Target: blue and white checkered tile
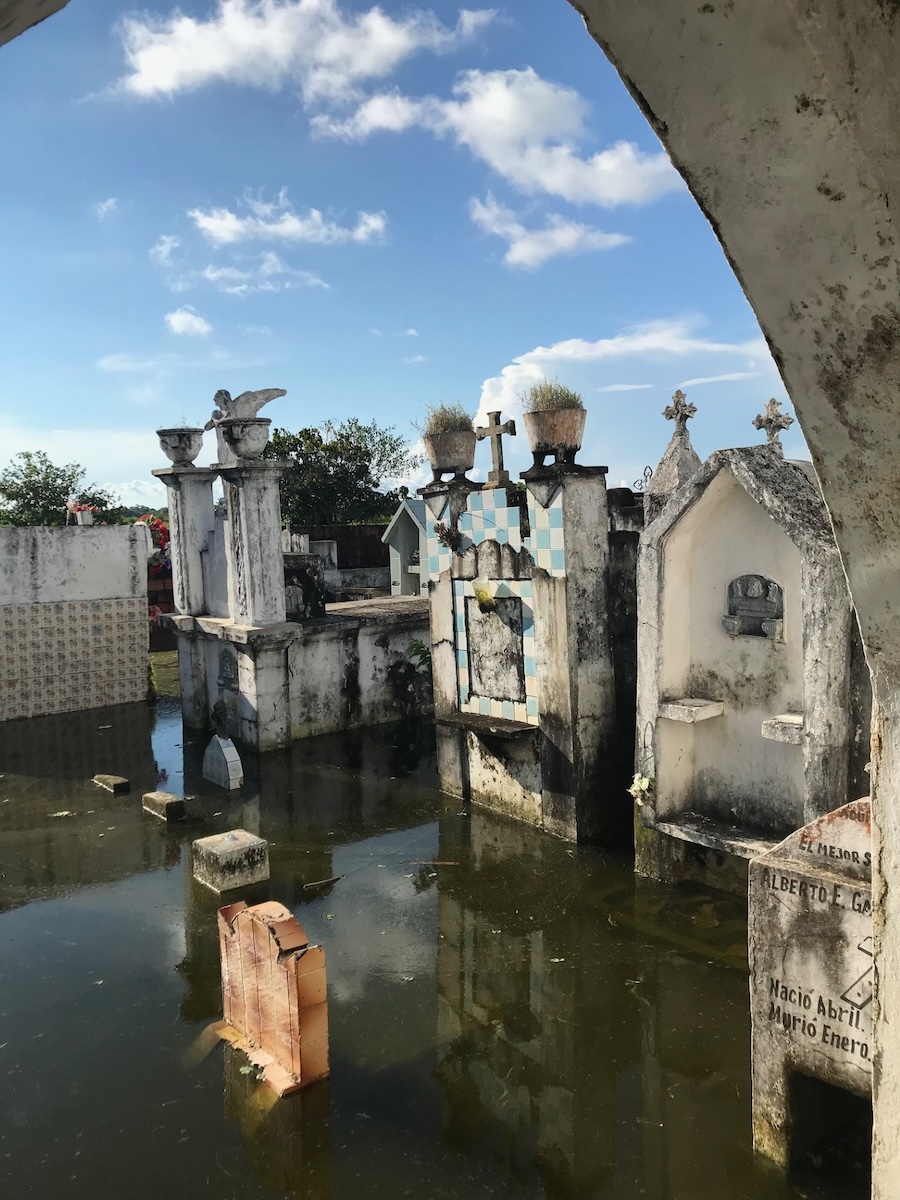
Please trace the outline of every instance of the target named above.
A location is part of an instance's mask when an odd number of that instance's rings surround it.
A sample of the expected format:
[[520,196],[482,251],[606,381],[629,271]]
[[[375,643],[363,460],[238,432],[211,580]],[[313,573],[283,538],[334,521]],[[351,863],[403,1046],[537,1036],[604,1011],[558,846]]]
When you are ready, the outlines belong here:
[[558,492],[547,509],[539,505],[529,496],[529,519],[531,523],[531,535],[528,541],[528,547],[534,559],[535,564],[554,576],[563,577],[566,572],[563,526],[562,493]]

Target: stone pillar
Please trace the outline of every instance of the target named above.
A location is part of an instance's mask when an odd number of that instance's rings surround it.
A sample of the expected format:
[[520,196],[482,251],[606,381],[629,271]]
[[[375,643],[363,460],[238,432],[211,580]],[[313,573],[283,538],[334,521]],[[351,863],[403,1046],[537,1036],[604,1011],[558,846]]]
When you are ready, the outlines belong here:
[[545,830],[577,840],[604,840],[616,819],[599,785],[601,765],[615,752],[615,677],[609,641],[608,616],[609,540],[605,469],[561,465],[530,470],[523,475],[534,503],[542,510],[561,492],[561,535],[564,569],[535,570],[533,580],[539,714],[541,733],[542,823]]
[[259,626],[282,623],[286,620],[279,481],[287,466],[284,462],[268,460],[240,460],[236,465],[220,467],[219,472],[224,480],[229,517],[227,554],[233,607],[232,618],[238,625]]
[[202,552],[206,547],[215,523],[212,489],[217,473],[214,469],[197,468],[192,465],[174,465],[167,468],[153,471],[153,475],[166,485],[167,490],[174,597],[177,612],[182,615],[197,615],[207,612],[202,565]]

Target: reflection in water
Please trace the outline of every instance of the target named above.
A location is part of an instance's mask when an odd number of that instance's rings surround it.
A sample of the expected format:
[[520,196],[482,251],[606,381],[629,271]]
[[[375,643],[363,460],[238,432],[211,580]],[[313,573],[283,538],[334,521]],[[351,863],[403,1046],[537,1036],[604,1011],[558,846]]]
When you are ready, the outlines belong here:
[[[236,796],[209,788],[198,775],[204,740],[184,735],[177,712],[131,708],[41,721],[37,734],[0,746],[0,1189],[3,1200],[128,1194],[130,1200],[261,1200],[274,1194],[314,1200],[356,1200],[360,1197],[596,1197],[600,1200],[850,1200],[851,1191],[786,1178],[753,1161],[750,1138],[746,924],[740,902],[702,891],[635,883],[629,862],[560,841],[437,793],[430,729],[393,728],[307,742],[247,764],[248,787]],[[328,953],[332,1079],[275,1103],[237,1052],[223,1047],[190,1072],[181,1065],[186,1051],[221,1010],[215,895],[190,878],[190,841],[237,825],[269,839],[272,880],[244,898],[281,900]],[[141,814],[139,797],[162,769],[191,796],[188,821],[172,827]],[[111,796],[88,783],[100,769],[132,779],[131,796]]]

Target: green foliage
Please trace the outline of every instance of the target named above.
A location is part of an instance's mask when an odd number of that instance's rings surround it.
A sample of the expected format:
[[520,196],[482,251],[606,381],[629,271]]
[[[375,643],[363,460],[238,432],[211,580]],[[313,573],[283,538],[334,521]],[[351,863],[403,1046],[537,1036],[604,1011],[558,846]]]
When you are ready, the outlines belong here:
[[116,505],[116,498],[110,493],[93,485],[79,488],[85,476],[85,469],[75,462],[56,467],[44,451],[26,451],[18,453],[0,474],[0,524],[22,526],[65,525],[67,501],[73,497],[81,503],[96,506],[99,510],[94,520],[116,520],[119,510]]
[[382,428],[373,421],[367,424],[353,418],[337,424],[328,420],[319,428],[305,428],[296,433],[281,429],[275,430],[263,457],[289,460],[291,464],[281,481],[282,514],[286,525],[375,523],[389,520],[406,492],[405,488],[380,491],[384,479],[401,476],[418,466],[419,460],[411,454],[407,441],[390,427]]
[[409,644],[407,652],[416,663],[420,672],[426,672],[431,670],[432,664],[432,654],[431,647],[423,642],[419,639],[415,639]]
[[554,380],[544,379],[532,385],[521,397],[526,412],[554,411],[572,409],[584,409],[583,399],[579,394]]
[[423,432],[427,435],[431,435],[450,432],[470,432],[474,429],[473,418],[461,404],[443,404],[427,408]]

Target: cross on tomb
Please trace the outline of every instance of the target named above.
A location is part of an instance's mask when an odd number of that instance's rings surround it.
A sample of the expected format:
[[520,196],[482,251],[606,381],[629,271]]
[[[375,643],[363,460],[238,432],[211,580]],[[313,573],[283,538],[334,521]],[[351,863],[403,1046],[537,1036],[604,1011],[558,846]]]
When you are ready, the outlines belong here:
[[479,441],[489,437],[491,441],[493,468],[488,475],[488,485],[502,485],[510,482],[509,472],[504,469],[502,435],[506,433],[514,437],[516,433],[516,428],[514,420],[509,420],[502,424],[500,422],[501,413],[496,411],[488,413],[488,426],[475,429],[476,437]]
[[758,430],[765,430],[767,438],[767,444],[780,447],[780,434],[782,430],[787,430],[794,422],[794,418],[789,415],[780,412],[781,402],[774,398],[770,398],[765,405],[765,414],[758,414],[753,421],[754,427]]
[[696,414],[697,408],[693,403],[688,403],[685,395],[681,390],[677,390],[672,397],[673,403],[665,408],[662,415],[668,420],[674,420],[676,427],[676,433],[685,433],[687,429],[687,421]]

